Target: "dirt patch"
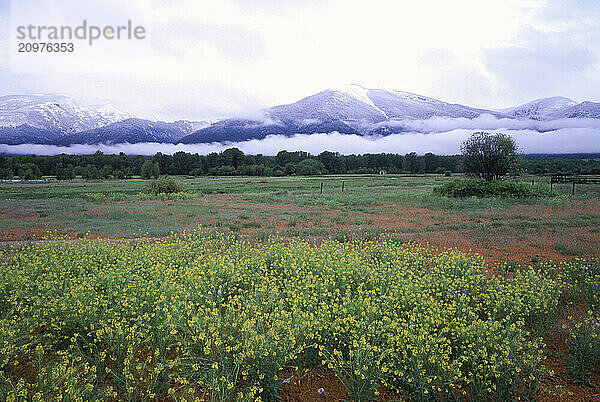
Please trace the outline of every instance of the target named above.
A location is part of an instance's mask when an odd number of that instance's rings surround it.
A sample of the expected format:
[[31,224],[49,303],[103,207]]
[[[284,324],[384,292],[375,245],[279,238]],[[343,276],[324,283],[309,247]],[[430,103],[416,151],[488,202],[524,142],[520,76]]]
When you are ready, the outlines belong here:
[[12,228],[6,229],[0,233],[0,242],[20,242],[27,241],[38,240],[44,237],[48,232],[48,228],[40,226],[35,227],[19,228]]
[[293,373],[288,377],[284,377],[284,383],[282,389],[282,400],[286,402],[312,402],[325,401],[329,402],[342,401],[348,401],[349,398],[342,384],[338,379],[333,372],[326,371],[322,372],[314,372],[308,371],[298,377],[297,373]]

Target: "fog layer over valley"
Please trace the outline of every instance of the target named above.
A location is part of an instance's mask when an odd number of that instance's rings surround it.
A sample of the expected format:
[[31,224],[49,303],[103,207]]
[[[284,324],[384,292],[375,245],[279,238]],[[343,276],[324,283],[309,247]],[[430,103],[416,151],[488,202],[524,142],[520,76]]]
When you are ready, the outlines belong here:
[[[326,150],[349,154],[382,153],[395,153],[404,154],[412,151],[421,154],[429,152],[439,155],[459,154],[459,146],[474,130],[461,128],[443,132],[426,134],[413,132],[383,136],[363,136],[352,134],[329,133],[311,134],[297,134],[292,136],[270,135],[263,139],[254,139],[238,142],[190,144],[150,143],[93,144],[76,144],[68,146],[62,146],[38,144],[0,145],[0,153],[21,154],[55,155],[60,153],[75,154],[89,154],[99,151],[109,154],[117,154],[121,152],[128,154],[153,155],[158,152],[170,154],[180,151],[203,154],[218,152],[231,147],[236,147],[248,154],[276,155],[279,150],[293,151],[300,150],[316,154]],[[600,127],[590,128],[565,128],[544,132],[529,129],[521,130],[502,130],[514,138],[526,153],[591,153],[600,152]]]

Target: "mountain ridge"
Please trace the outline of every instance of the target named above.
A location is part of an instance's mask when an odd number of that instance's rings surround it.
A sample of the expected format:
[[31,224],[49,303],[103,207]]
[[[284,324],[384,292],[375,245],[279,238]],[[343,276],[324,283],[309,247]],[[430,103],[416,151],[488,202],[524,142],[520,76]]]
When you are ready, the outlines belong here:
[[137,142],[198,143],[245,141],[251,139],[262,139],[269,135],[285,135],[337,132],[344,134],[370,135],[375,134],[382,135],[405,132],[402,121],[423,120],[434,118],[473,119],[486,115],[496,118],[540,121],[576,118],[600,119],[600,103],[587,101],[579,103],[564,97],[541,98],[515,107],[497,110],[479,108],[441,101],[433,98],[408,92],[388,89],[371,89],[355,84],[329,88],[289,104],[278,105],[265,109],[263,118],[230,118],[212,122],[181,120],[170,122],[155,121],[137,118],[113,104],[82,106],[71,98],[61,95],[8,95],[0,97],[0,143],[11,145],[29,143],[62,145]]

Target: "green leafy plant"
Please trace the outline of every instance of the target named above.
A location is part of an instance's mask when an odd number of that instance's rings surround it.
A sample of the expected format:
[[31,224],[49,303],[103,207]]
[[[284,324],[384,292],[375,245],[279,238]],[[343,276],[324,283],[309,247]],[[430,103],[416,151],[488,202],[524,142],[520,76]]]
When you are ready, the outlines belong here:
[[433,190],[435,194],[450,197],[478,197],[483,198],[487,197],[510,198],[550,198],[558,196],[547,186],[542,184],[534,185],[520,182],[499,180],[487,181],[483,179],[470,179],[462,178],[452,180],[445,183]]
[[569,366],[569,372],[574,382],[590,386],[595,386],[589,378],[594,366],[600,365],[600,320],[594,317],[577,324],[572,332],[571,337],[568,342],[569,358],[568,362]]
[[173,178],[166,176],[162,176],[157,179],[152,180],[145,189],[147,193],[156,195],[163,194],[171,194],[183,192],[183,186],[177,181]]

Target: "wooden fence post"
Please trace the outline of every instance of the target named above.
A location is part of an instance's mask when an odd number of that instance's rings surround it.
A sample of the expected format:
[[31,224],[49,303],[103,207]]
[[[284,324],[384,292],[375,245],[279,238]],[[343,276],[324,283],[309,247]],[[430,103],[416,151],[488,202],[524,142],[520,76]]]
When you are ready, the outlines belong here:
[[320,192],[322,195],[323,191],[323,182],[321,182],[320,185]]
[[576,194],[575,193],[575,181],[573,178],[572,185],[572,195]]
[[344,181],[342,181],[341,190],[342,193],[344,190]]

